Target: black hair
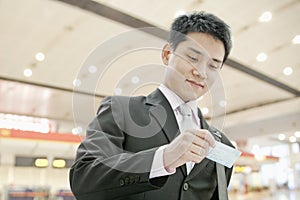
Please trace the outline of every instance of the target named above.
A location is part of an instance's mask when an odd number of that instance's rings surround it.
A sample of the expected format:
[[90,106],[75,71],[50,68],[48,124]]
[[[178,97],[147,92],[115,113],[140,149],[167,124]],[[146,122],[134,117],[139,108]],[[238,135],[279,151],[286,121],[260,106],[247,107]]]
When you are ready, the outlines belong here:
[[203,12],[195,12],[191,14],[187,15],[182,15],[176,18],[172,24],[168,40],[173,50],[175,50],[179,43],[186,40],[186,36],[188,33],[197,32],[206,33],[223,42],[225,50],[225,54],[223,60],[225,62],[229,54],[232,47],[231,34],[230,27],[222,20],[216,16],[212,14],[208,13],[201,11]]

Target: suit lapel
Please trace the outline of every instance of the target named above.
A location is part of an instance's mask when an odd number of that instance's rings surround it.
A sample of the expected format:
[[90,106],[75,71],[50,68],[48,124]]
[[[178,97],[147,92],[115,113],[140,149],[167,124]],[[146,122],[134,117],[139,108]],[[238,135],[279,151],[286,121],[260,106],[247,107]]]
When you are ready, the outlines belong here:
[[150,110],[150,114],[155,118],[157,122],[162,128],[168,140],[168,142],[171,142],[179,133],[179,128],[173,111],[169,103],[162,93],[157,89],[147,97],[146,104],[150,105],[151,106]]
[[[175,119],[174,113],[169,103],[163,94],[158,89],[154,91],[154,92],[147,96],[146,104],[150,105],[151,106],[150,110],[150,114],[155,118],[157,122],[161,127],[169,143],[180,133],[176,118]],[[185,176],[187,175],[186,170],[186,166],[182,165],[180,168],[182,172]]]

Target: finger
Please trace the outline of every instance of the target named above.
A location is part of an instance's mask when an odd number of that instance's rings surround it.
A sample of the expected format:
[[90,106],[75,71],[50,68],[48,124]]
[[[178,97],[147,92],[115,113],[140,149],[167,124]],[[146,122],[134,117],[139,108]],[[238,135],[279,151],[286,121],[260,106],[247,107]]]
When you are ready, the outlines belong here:
[[203,150],[203,148],[197,145],[193,145],[189,148],[189,152],[190,151],[198,155],[201,155],[203,151],[202,148]]
[[207,156],[209,150],[208,148],[204,148],[196,145],[192,145],[190,148],[190,151],[195,154],[199,156],[205,157],[206,156]]
[[205,149],[208,149],[210,145],[211,144],[207,143],[209,142],[201,138],[197,137],[195,137],[193,141],[193,145],[194,144]]
[[203,156],[196,154],[192,152],[190,152],[187,156],[187,160],[190,161],[194,162],[195,163],[199,163],[203,160],[205,156]]
[[208,142],[210,146],[214,147],[215,146],[215,142],[216,142],[212,134],[207,130],[206,130],[200,129],[202,130],[199,130],[196,132],[196,136],[203,139]]
[[216,141],[212,134],[209,132],[206,136],[205,140],[209,142],[208,143],[211,145],[209,146],[215,147],[216,143]]
[[195,138],[193,138],[193,140],[198,141],[203,141],[201,140],[209,142],[209,145],[214,145],[214,142],[215,140],[211,133],[207,130],[203,129],[197,130],[193,129],[195,130],[188,130],[189,133],[194,134]]
[[210,134],[208,130],[204,129],[200,129],[198,130],[193,130],[193,132],[196,136],[201,138],[204,139],[207,137],[206,135]]

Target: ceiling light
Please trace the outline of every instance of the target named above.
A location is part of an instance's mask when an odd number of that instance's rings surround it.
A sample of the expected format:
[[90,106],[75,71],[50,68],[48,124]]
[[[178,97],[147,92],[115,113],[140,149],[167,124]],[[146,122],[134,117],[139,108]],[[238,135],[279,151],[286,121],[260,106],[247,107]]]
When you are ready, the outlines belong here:
[[32,74],[32,70],[30,69],[25,69],[23,73],[25,77],[30,77]]
[[257,61],[259,62],[263,62],[267,59],[267,55],[266,54],[262,52],[263,53],[259,53],[256,58]]
[[88,71],[93,74],[94,73],[97,71],[97,67],[93,65],[92,65],[88,67]]
[[283,74],[287,76],[291,75],[293,73],[293,69],[290,67],[285,67],[283,70]]
[[300,131],[296,131],[294,134],[296,138],[297,136],[299,139],[300,135]]
[[272,13],[268,11],[264,12],[259,18],[259,21],[262,22],[267,22],[271,20],[272,18]]
[[138,84],[140,80],[139,77],[135,76],[131,78],[131,82],[135,84]]
[[205,107],[201,109],[202,113],[205,115],[209,113],[209,109],[206,107]]
[[279,134],[278,137],[278,139],[282,141],[283,139],[284,141],[286,137],[285,134]]
[[73,86],[78,87],[81,85],[81,80],[79,79],[75,79],[73,82]]
[[295,136],[290,136],[289,139],[290,142],[293,143],[297,141],[295,140],[297,140]]
[[296,35],[293,39],[293,41],[292,39],[293,44],[300,44],[300,35]]
[[45,59],[45,55],[42,53],[40,52],[36,54],[35,57],[37,61],[43,61]]
[[219,106],[222,107],[226,107],[227,103],[225,100],[220,100],[219,102]]
[[114,93],[116,95],[121,95],[122,93],[122,89],[120,88],[115,88]]

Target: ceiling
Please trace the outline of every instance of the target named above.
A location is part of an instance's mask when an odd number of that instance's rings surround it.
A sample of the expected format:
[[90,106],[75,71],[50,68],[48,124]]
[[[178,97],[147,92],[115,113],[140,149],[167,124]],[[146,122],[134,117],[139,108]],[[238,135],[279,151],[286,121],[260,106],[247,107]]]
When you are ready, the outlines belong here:
[[[276,138],[280,132],[290,136],[300,129],[300,56],[300,44],[293,44],[292,39],[300,33],[300,0],[273,1],[269,0],[229,0],[225,2],[220,0],[152,1],[142,0],[99,0],[95,1],[73,0],[0,0],[0,7],[0,80],[0,113],[8,113],[48,118],[57,122],[57,131],[70,133],[73,127],[80,126],[84,127],[92,118],[102,98],[107,95],[119,94],[124,95],[134,95],[147,94],[161,83],[164,67],[160,59],[160,51],[164,42],[162,34],[169,28],[173,18],[178,11],[186,11],[203,10],[214,13],[226,21],[231,26],[233,38],[233,49],[214,88],[199,101],[199,107],[207,107],[209,111],[206,116],[214,125],[225,131],[231,139],[241,141],[258,136],[265,136],[270,143],[277,143]],[[257,20],[265,10],[273,13],[271,21],[263,23]],[[267,55],[265,62],[257,62],[256,57],[261,51]],[[290,75],[283,75],[284,67],[291,67],[294,72]],[[39,51],[45,55],[44,61],[38,61],[35,57]],[[29,77],[24,77],[24,69],[30,69],[33,74]],[[136,30],[146,25],[156,27]]]

